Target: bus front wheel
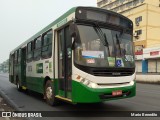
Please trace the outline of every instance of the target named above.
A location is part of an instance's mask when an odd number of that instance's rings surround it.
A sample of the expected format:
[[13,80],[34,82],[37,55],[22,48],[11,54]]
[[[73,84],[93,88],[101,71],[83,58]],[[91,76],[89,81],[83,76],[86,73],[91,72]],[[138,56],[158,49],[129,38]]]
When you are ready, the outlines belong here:
[[56,98],[55,97],[55,92],[51,81],[49,80],[48,80],[45,85],[45,96],[46,102],[50,105],[54,106],[58,104],[58,102]]

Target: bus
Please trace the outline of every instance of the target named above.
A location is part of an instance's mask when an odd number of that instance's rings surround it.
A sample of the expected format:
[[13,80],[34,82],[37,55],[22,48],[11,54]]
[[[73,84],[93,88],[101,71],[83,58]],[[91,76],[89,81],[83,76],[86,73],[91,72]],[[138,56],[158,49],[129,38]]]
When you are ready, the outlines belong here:
[[135,70],[135,60],[133,49],[133,24],[131,20],[115,12],[93,7],[82,7],[81,6],[72,8],[53,22],[27,40],[16,48],[10,52],[9,65],[9,81],[17,86],[18,91],[29,90],[37,92],[43,95],[49,105],[57,105],[60,100],[66,101],[74,104],[79,103],[94,103],[112,100],[115,100],[133,97],[136,93]]

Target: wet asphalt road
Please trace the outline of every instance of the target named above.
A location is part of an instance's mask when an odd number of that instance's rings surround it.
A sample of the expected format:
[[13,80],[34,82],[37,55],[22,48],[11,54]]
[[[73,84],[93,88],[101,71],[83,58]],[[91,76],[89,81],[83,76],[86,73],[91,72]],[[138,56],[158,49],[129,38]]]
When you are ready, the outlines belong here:
[[[87,111],[89,116],[90,117],[76,117],[76,115],[72,114],[71,117],[58,117],[40,118],[43,120],[43,119],[48,120],[73,120],[77,119],[82,120],[80,119],[99,120],[160,120],[160,118],[150,117],[102,117],[104,116],[98,117],[92,117],[93,113],[92,111],[99,111],[99,110],[107,112],[114,111],[160,111],[160,85],[147,84],[143,84],[137,83],[137,93],[136,97],[126,99],[111,101],[107,101],[103,103],[93,104],[82,104],[74,105],[67,103],[62,103],[61,105],[54,107],[47,105],[40,94],[35,93],[31,92],[27,93],[22,92],[18,92],[15,85],[11,84],[9,81],[8,74],[0,74],[0,89],[1,93],[5,95],[7,99],[9,99],[13,105],[14,104],[19,110],[24,111],[79,111],[79,116],[81,113],[81,111]],[[39,118],[30,118],[33,120],[39,120]]]

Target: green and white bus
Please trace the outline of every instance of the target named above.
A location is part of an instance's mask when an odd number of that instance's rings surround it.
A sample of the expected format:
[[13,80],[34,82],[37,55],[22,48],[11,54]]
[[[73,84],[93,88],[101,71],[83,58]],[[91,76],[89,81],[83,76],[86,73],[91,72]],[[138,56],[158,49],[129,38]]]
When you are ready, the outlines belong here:
[[9,66],[9,78],[10,82],[16,84],[18,90],[27,89],[43,94],[47,102],[51,105],[56,105],[59,100],[62,100],[70,102],[74,104],[79,103],[93,103],[126,98],[132,97],[136,95],[135,70],[135,63],[134,58],[132,34],[133,30],[133,25],[132,21],[125,17],[114,12],[98,8],[90,7],[74,7],[43,29],[34,35],[16,48],[10,52]]

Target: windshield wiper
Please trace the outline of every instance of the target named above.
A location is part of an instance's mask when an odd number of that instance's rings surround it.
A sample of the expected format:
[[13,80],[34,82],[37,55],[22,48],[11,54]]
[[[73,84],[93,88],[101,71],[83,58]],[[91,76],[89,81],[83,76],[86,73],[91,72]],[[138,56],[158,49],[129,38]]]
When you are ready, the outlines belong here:
[[[120,53],[121,56],[122,54],[121,52],[120,41],[117,34],[116,35],[116,43],[118,46]],[[116,48],[117,50],[117,47]]]
[[100,38],[101,42],[102,40],[103,45],[107,47],[108,51],[108,55],[110,56],[110,52],[109,45],[106,34],[104,33],[103,32],[100,27],[96,22],[95,24],[96,28],[95,26],[94,28]]
[[109,46],[106,35],[104,32],[103,36],[104,34],[104,39],[107,45],[108,53],[109,57],[110,55],[110,51]]
[[108,46],[108,42],[106,42],[104,34],[101,29],[97,23],[94,23],[95,27],[94,28],[101,40],[104,46]]
[[120,53],[121,57],[122,55],[121,46],[120,45],[122,41],[122,40],[119,39],[120,35],[121,37],[124,33],[124,30],[122,28],[122,31],[120,32],[119,38],[118,35],[116,33],[116,43],[118,46]]

